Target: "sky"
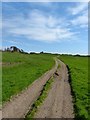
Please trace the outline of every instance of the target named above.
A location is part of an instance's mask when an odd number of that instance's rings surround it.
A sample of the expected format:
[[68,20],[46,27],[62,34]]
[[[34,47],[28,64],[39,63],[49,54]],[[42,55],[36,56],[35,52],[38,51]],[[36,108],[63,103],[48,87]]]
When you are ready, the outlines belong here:
[[16,46],[22,49],[27,52],[40,52],[42,51],[46,52],[59,53],[78,54],[88,54],[88,3],[84,2],[3,2],[2,5],[2,46],[3,48],[11,46]]

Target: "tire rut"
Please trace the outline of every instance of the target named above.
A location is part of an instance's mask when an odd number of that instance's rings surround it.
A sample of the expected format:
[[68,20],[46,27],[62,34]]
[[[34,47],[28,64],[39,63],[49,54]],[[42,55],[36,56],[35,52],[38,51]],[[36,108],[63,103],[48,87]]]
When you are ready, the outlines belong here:
[[40,108],[38,110],[34,117],[35,118],[74,118],[74,112],[72,99],[70,87],[68,79],[68,72],[67,68],[65,64],[59,60],[58,59],[58,64],[60,64],[60,68],[58,68],[57,73],[58,74],[54,74],[54,82],[50,91],[49,92],[47,97]]
[[1,111],[0,112],[2,111],[2,118],[25,118],[25,116],[28,112],[30,108],[31,109],[32,104],[36,101],[41,92],[43,88],[43,87],[50,78],[55,72],[56,71],[58,66],[58,63],[55,59],[56,63],[55,66],[49,71],[47,72],[34,82],[33,81],[32,85],[31,85],[25,90],[24,90],[19,94],[14,97],[8,102],[4,104]]

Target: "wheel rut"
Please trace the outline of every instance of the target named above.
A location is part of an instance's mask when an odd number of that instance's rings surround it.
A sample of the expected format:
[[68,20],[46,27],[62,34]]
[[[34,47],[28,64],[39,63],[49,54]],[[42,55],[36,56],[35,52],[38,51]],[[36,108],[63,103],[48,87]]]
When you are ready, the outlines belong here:
[[74,118],[74,113],[73,104],[72,100],[71,91],[68,79],[68,72],[67,68],[65,64],[59,60],[58,59],[58,64],[60,64],[60,69],[59,67],[54,75],[54,82],[51,89],[50,90],[47,97],[40,108],[38,110],[34,117],[35,118]]
[[[42,76],[38,79],[31,85],[25,90],[21,92],[21,93],[14,97],[8,102],[4,104],[1,111],[0,112],[2,111],[2,117],[5,118],[25,118],[26,114],[28,113],[31,108],[33,104],[38,98],[40,96],[41,92],[42,91],[44,86],[49,79],[53,76],[54,80],[53,84],[52,85],[51,89],[50,89],[47,97],[43,103],[39,108],[34,117],[35,118],[74,118],[74,113],[73,104],[72,100],[71,91],[68,79],[68,71],[66,66],[63,62],[58,59],[55,59],[56,63],[54,67],[49,71],[47,72]],[[59,66],[60,64],[60,68]]]
[[40,94],[43,88],[43,87],[46,83],[51,77],[55,72],[56,71],[58,66],[58,63],[55,59],[55,65],[52,69],[48,71],[38,79],[33,82],[28,88],[24,90],[19,94],[11,98],[10,101],[9,101],[3,105],[3,106],[0,112],[2,111],[2,118],[25,118],[25,116],[28,112],[30,108],[31,109],[33,103],[36,101]]

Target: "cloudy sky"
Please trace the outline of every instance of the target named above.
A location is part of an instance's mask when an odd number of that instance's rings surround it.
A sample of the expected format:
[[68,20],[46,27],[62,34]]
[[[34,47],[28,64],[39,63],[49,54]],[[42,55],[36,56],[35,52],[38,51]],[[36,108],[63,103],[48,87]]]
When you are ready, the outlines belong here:
[[88,52],[88,3],[72,2],[13,2],[3,2],[2,5],[2,19],[3,23],[2,32],[3,38],[2,36],[3,43],[3,47],[14,45],[18,47],[23,49],[23,50],[28,52],[33,51],[38,52],[42,51],[47,52],[64,53],[68,53],[77,54],[77,53],[82,54],[87,54]]

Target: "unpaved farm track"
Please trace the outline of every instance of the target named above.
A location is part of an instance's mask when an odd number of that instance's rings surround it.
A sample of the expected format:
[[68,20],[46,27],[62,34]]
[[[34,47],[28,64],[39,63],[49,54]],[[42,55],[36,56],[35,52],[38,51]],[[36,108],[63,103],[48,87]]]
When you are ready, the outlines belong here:
[[68,80],[68,71],[65,64],[59,60],[58,59],[58,64],[60,64],[60,68],[58,68],[56,74],[54,74],[54,82],[50,91],[49,92],[49,93],[46,99],[43,103],[41,107],[40,107],[38,111],[34,117],[37,118],[74,118],[73,107],[71,92],[70,87]]
[[43,87],[50,78],[55,72],[58,66],[58,63],[57,60],[55,66],[51,70],[47,72],[42,76],[38,79],[33,82],[33,84],[29,86],[26,90],[23,91],[18,95],[14,97],[9,101],[11,102],[7,102],[2,108],[2,117],[5,118],[24,118],[28,111],[31,107],[34,102],[39,96],[43,88]]
[[[37,118],[74,118],[73,109],[72,97],[71,95],[70,86],[68,80],[68,72],[65,64],[58,59],[57,58],[55,67],[51,70],[47,72],[37,80],[25,90],[17,96],[12,99],[11,100],[11,101],[6,103],[3,107],[2,110],[2,114],[3,118],[24,118],[25,116],[31,108],[33,104],[38,98],[43,88],[43,87],[50,78],[52,76],[54,76],[54,81],[52,87],[49,92],[47,97],[40,108],[38,110],[34,117]],[[60,67],[57,66],[60,64]]]

